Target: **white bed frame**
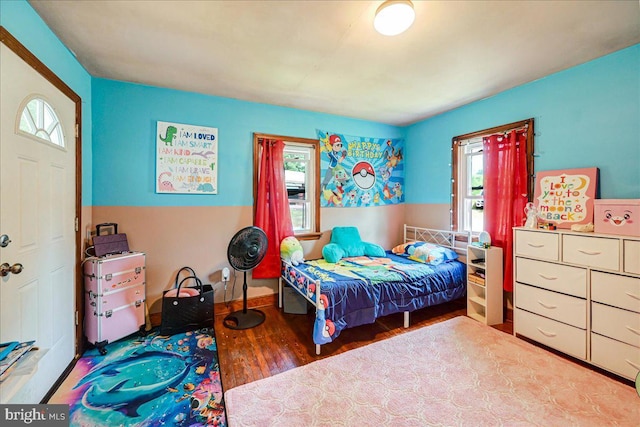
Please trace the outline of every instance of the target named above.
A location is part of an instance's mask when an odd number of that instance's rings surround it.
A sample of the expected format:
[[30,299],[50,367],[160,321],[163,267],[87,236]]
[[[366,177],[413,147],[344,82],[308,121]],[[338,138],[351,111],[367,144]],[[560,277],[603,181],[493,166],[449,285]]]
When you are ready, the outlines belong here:
[[[460,255],[463,260],[466,259],[466,247],[471,241],[471,234],[468,232],[459,232],[444,230],[433,229],[404,225],[403,242],[420,241],[433,243],[453,250]],[[297,290],[303,297],[315,307],[316,311],[316,315],[319,308],[321,291],[321,281],[313,279],[288,262],[282,260],[284,274],[292,269],[294,269],[299,277],[304,277],[303,281],[294,284],[280,276],[279,281],[279,293],[278,302],[279,308],[283,308],[283,288],[285,283]],[[404,328],[408,328],[410,323],[409,311],[404,311]],[[315,344],[316,355],[320,355],[321,349],[321,344]],[[315,284],[315,290],[310,292],[309,285]],[[311,298],[315,295],[315,301]]]

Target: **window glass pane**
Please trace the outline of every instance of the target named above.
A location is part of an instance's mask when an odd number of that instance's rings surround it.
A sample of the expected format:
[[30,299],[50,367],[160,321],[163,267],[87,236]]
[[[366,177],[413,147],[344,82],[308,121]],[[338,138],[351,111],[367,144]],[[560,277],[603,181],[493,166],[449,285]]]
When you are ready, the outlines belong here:
[[293,199],[306,200],[306,195],[305,191],[306,185],[306,176],[305,171],[301,171],[289,170],[285,169],[285,178],[288,196],[289,200]]
[[40,113],[41,109],[39,108],[39,104],[37,99],[33,99],[28,103],[27,108],[27,109],[31,116],[34,122],[36,127],[39,125],[41,114]]
[[52,142],[57,145],[61,146],[65,145],[63,143],[63,137],[60,125],[56,124],[54,128],[50,134],[51,142]]
[[57,120],[53,112],[49,106],[45,104],[43,119],[43,126],[41,126],[45,129],[52,129],[55,125],[57,122]]
[[475,232],[480,232],[484,230],[484,217],[483,202],[477,199],[476,200],[472,200],[470,212],[471,214],[471,224],[470,231]]
[[36,130],[36,127],[28,110],[25,109],[22,114],[20,123],[19,128],[23,131],[30,134],[35,134]]
[[51,106],[43,100],[38,98],[34,98],[29,101],[25,107],[20,113],[20,117],[19,130],[48,142],[52,142],[56,145],[64,147],[64,139],[60,123],[55,112]]
[[458,179],[462,185],[458,188],[459,204],[457,207],[459,229],[476,233],[484,230],[483,171],[483,163],[482,146],[481,142],[474,142],[462,146],[460,152],[459,175]]
[[50,142],[50,138],[48,133],[41,129],[39,129],[33,134],[36,136],[40,138]]
[[470,172],[471,190],[470,194],[476,196],[482,195],[483,185],[483,159],[482,155],[472,155],[471,158]]
[[290,202],[290,210],[292,221],[294,231],[297,231],[306,229],[305,224],[304,205],[302,204],[294,203]]
[[314,194],[313,183],[313,172],[314,170],[312,162],[314,152],[313,148],[299,145],[290,144],[285,145],[284,158],[285,177],[293,228],[296,233],[302,233],[312,231],[314,219],[314,214],[312,202]]

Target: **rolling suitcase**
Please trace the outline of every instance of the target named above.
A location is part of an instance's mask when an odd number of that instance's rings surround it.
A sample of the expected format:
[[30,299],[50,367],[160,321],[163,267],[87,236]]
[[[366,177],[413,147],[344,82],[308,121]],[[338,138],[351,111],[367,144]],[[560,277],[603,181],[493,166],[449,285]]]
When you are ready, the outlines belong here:
[[89,342],[97,347],[101,354],[107,354],[104,345],[139,331],[145,326],[145,254],[140,252],[130,252],[130,253],[88,258],[83,266],[85,293],[85,334]]

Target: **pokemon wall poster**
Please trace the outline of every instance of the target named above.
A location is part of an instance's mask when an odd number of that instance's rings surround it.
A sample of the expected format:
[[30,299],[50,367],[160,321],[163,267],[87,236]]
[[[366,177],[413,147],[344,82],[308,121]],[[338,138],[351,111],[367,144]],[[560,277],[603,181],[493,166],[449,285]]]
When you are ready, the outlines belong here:
[[353,136],[319,130],[317,131],[321,149],[321,174],[320,178],[321,186],[321,207],[364,207],[404,203],[404,166],[403,157],[404,141],[400,139],[377,138]]

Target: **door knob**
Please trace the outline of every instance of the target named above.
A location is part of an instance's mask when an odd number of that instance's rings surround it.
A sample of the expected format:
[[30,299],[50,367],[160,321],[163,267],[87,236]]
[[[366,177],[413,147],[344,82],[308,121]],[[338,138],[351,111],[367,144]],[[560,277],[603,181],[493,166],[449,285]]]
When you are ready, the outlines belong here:
[[4,234],[3,234],[1,235],[0,236],[0,247],[7,247],[10,242],[11,244],[11,241],[8,235]]
[[4,277],[5,276],[6,276],[10,273],[17,274],[21,273],[23,269],[23,265],[19,263],[15,263],[15,264],[11,266],[7,263],[4,263],[0,265],[0,276]]

